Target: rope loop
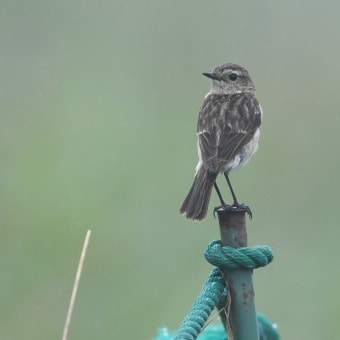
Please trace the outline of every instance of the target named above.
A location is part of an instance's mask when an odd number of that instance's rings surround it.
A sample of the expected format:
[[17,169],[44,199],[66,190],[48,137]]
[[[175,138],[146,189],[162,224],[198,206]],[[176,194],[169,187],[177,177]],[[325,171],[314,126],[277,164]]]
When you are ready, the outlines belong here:
[[[171,337],[165,328],[165,337],[158,337],[157,340],[195,340],[202,331],[207,320],[214,308],[220,309],[220,307],[225,306],[228,292],[225,282],[220,270],[221,268],[230,270],[241,269],[253,269],[266,266],[273,260],[273,254],[270,247],[264,245],[260,246],[235,248],[222,245],[220,240],[215,240],[208,245],[204,253],[206,260],[217,268],[214,268],[208,277],[201,291],[177,332]],[[257,315],[258,320],[260,340],[278,340],[279,336],[275,325],[263,316]],[[225,331],[223,327],[219,329],[219,333],[207,338],[222,339],[226,339]],[[210,330],[208,329],[202,332],[207,335]]]
[[220,268],[224,268],[232,270],[237,269],[254,269],[265,266],[270,263],[273,259],[273,254],[271,248],[265,245],[260,246],[248,247],[235,248],[228,246],[222,246],[221,241],[219,240],[215,240],[210,243],[205,250],[204,255],[207,261],[211,264],[215,266]]

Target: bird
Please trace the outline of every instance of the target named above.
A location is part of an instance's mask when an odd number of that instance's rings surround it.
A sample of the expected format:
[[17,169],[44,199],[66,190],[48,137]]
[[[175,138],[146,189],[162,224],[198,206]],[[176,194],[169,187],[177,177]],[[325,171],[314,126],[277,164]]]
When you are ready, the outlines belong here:
[[239,203],[230,182],[229,173],[247,163],[258,149],[258,142],[260,134],[260,127],[263,115],[261,106],[255,96],[256,90],[252,80],[247,70],[237,64],[227,63],[213,68],[212,72],[204,72],[203,75],[211,79],[211,88],[205,97],[199,112],[197,127],[198,149],[198,162],[193,183],[180,209],[180,213],[188,219],[200,221],[206,217],[213,186],[215,188],[222,205],[226,206],[215,180],[220,173],[225,175],[233,200],[233,204],[228,206],[234,209],[243,209],[252,217],[251,211],[249,207]]

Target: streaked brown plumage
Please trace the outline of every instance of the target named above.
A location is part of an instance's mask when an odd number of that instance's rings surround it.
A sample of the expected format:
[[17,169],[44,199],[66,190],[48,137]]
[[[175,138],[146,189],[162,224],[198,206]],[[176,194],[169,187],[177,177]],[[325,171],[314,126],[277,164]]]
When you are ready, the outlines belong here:
[[[247,71],[243,68],[234,64],[224,64],[213,69],[212,73],[202,73],[212,79],[211,91],[206,95],[199,113],[197,132],[198,136],[198,147],[199,161],[197,165],[194,181],[190,190],[180,209],[181,214],[185,214],[187,219],[202,220],[206,216],[212,189],[219,173],[224,173],[227,177],[229,172],[245,164],[256,151],[258,146],[259,132],[262,116],[262,110],[255,96],[255,88]],[[238,204],[235,197],[234,205]]]

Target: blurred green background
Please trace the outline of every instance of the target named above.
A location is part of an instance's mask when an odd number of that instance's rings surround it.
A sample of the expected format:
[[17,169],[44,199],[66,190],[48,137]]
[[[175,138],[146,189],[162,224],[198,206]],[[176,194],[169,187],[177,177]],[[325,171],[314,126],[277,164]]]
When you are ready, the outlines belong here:
[[[200,74],[221,63],[234,62],[246,67],[253,78],[264,113],[259,151],[249,165],[230,175],[239,199],[252,207],[254,218],[248,224],[250,245],[266,244],[272,247],[276,258],[271,265],[254,273],[257,309],[278,324],[282,339],[338,339],[340,335],[339,315],[340,311],[338,248],[340,234],[339,219],[339,139],[340,3],[336,1],[172,1],[33,1],[1,1],[0,22],[1,53],[0,58],[1,253],[0,266],[0,339],[60,339],[79,257],[86,230],[93,229],[68,339],[151,339],[163,324],[176,330],[211,269],[202,256],[203,250],[210,241],[219,237],[218,225],[211,213],[203,223],[189,222],[177,212],[192,182],[196,161],[196,126],[198,110],[211,83]],[[219,203],[214,193],[211,208]],[[221,177],[218,183],[227,190]]]

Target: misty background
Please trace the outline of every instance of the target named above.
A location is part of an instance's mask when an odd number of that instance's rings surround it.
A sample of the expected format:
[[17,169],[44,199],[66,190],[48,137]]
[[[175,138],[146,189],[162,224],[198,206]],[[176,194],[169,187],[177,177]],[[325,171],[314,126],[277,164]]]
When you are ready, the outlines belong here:
[[[269,266],[253,272],[257,310],[278,324],[282,339],[338,339],[340,330],[339,259],[339,175],[340,3],[336,1],[190,1],[64,1],[4,1],[0,13],[0,155],[1,159],[0,316],[0,339],[57,339],[61,337],[79,256],[87,229],[92,229],[92,234],[69,332],[69,339],[151,339],[162,325],[177,329],[212,268],[203,258],[203,252],[209,241],[220,238],[218,224],[212,215],[213,206],[219,205],[217,195],[213,193],[208,216],[202,223],[191,222],[179,215],[178,210],[192,182],[197,159],[196,130],[198,111],[211,82],[200,74],[224,62],[236,63],[248,69],[257,89],[257,96],[264,110],[259,150],[247,166],[230,175],[239,200],[253,208],[253,220],[247,222],[249,245],[266,244],[272,248],[276,259]],[[217,180],[226,200],[230,198],[224,179]]]

